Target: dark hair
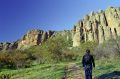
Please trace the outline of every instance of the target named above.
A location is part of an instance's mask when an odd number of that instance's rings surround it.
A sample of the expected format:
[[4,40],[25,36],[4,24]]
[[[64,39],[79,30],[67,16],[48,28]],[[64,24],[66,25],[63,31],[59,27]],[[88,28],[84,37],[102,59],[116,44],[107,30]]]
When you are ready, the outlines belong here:
[[90,53],[90,49],[88,49],[87,48],[86,53]]

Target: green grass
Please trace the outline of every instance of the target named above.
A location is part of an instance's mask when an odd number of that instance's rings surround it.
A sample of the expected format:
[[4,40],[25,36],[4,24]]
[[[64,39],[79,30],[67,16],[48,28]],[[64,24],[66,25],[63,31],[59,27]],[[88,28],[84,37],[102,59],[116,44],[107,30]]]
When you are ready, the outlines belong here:
[[[118,59],[112,59],[114,60],[110,59],[112,60],[108,59],[102,59],[100,60],[96,60],[95,62],[96,66],[97,67],[93,68],[93,79],[96,78],[94,79],[120,79],[120,75],[116,75],[115,76],[115,72],[118,72],[120,74],[120,60]],[[83,71],[83,68],[81,62],[77,62],[75,63],[79,65],[81,70]],[[109,78],[104,77],[106,76]],[[102,78],[101,77],[102,75]]]
[[[0,75],[9,75],[12,77],[9,79],[62,79],[64,75],[64,67],[69,63],[60,63],[58,64],[45,64],[34,66],[33,66],[30,68],[25,68],[13,70],[9,69],[1,69]],[[116,71],[118,71],[120,74],[120,64],[119,59],[109,60],[101,59],[103,60],[96,60],[95,63],[96,61],[96,66],[93,70],[93,76],[94,78],[102,76],[105,74],[108,74],[106,75],[111,77],[109,78],[104,78],[107,79],[120,79],[120,76],[117,75],[116,77],[114,74],[111,74]],[[74,63],[77,63],[79,65],[81,70],[83,71],[83,69],[82,64],[78,61]]]
[[66,64],[43,64],[45,65],[40,65],[34,66],[30,68],[18,69],[17,70],[3,69],[1,70],[0,75],[7,75],[8,74],[12,77],[9,79],[62,79],[64,75],[64,65]]
[[[93,75],[94,77],[98,77],[105,74],[109,76],[112,76],[112,73],[116,71],[118,71],[120,73],[120,62],[119,59],[114,59],[114,60],[105,60],[104,58],[103,60],[96,61],[96,68],[95,69],[93,69]],[[119,76],[117,76],[117,78],[115,78],[115,79],[120,79],[120,75]],[[114,78],[111,77],[110,79],[114,79]],[[113,75],[113,77],[116,75]],[[106,79],[108,79],[107,77]],[[111,73],[111,74],[110,74]],[[119,77],[119,78],[118,77]]]

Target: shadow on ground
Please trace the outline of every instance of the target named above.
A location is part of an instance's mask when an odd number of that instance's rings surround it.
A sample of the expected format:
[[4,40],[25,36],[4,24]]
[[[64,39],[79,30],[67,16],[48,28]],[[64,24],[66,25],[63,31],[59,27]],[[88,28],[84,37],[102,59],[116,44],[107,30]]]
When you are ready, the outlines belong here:
[[94,79],[120,79],[120,71],[116,71],[106,74],[104,74]]

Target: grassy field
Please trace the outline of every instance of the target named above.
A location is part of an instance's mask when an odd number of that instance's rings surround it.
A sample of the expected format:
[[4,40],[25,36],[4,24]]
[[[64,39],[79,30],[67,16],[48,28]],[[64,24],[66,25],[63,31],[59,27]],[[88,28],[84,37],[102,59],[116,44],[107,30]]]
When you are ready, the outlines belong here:
[[[95,69],[94,67],[93,70],[93,79],[120,79],[120,59],[116,59],[112,60],[113,59],[109,60],[111,59],[100,59],[102,60],[97,60],[95,61],[96,65]],[[81,71],[85,72],[83,70],[82,64],[81,66],[81,63],[77,62],[77,64],[81,67]]]
[[98,78],[99,79],[120,79],[120,60],[118,59],[111,60],[107,60],[103,59],[103,60],[96,61],[96,67],[93,71],[93,76]]
[[[45,64],[41,65],[33,66],[30,68],[26,68],[14,70],[8,69],[1,69],[0,75],[3,76],[10,76],[10,79],[62,79],[64,76],[64,70],[65,66],[69,63],[62,63],[58,64]],[[110,60],[106,60],[104,59],[102,60],[97,60],[96,62],[96,66],[94,70],[93,68],[93,77],[96,78],[97,76],[97,79],[120,79],[120,64],[119,59]],[[80,62],[73,62],[80,66],[81,71],[83,71],[83,70],[82,66]]]
[[46,64],[42,65],[32,66],[31,68],[27,68],[14,70],[6,69],[2,69],[0,73],[1,76],[10,76],[10,79],[62,79],[64,75],[64,65],[66,64]]

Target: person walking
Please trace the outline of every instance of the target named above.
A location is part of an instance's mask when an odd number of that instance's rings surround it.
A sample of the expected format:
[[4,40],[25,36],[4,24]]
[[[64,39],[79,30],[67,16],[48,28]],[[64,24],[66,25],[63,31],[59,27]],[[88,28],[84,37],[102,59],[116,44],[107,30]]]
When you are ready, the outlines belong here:
[[90,50],[88,49],[87,49],[85,54],[82,59],[82,64],[84,68],[85,72],[85,78],[88,79],[92,79],[92,70],[94,66],[95,68],[95,64],[93,56],[90,54]]

